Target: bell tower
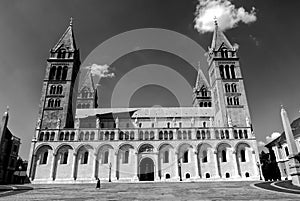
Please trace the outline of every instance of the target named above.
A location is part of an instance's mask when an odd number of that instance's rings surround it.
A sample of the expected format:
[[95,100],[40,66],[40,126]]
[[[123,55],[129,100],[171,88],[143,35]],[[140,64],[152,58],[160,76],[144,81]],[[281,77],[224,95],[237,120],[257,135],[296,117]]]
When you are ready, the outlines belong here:
[[50,51],[50,55],[47,61],[46,73],[43,81],[42,92],[39,109],[39,113],[38,128],[45,129],[49,128],[49,129],[72,128],[74,125],[74,118],[76,110],[76,94],[72,93],[77,93],[78,83],[76,78],[78,74],[80,66],[80,57],[79,50],[76,46],[73,30],[72,17],[70,23],[66,30],[55,46]]
[[243,79],[241,72],[240,66],[239,59],[237,55],[237,45],[233,46],[231,44],[224,34],[219,28],[217,22],[215,22],[215,28],[213,34],[212,42],[208,53],[209,75],[210,82],[212,90],[213,103],[215,116],[215,125],[221,127],[250,127],[250,116],[246,96]]

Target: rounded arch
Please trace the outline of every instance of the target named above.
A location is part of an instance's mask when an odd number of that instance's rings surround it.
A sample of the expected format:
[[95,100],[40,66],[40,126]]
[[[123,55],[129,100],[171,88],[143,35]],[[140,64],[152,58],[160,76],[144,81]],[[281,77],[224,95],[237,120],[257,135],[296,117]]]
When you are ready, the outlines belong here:
[[225,142],[220,142],[216,145],[216,149],[217,151],[223,147],[229,148],[233,148],[232,147],[229,143]]
[[47,147],[51,150],[54,150],[52,146],[50,144],[46,143],[47,144],[41,144],[37,146],[34,152],[34,154],[37,154],[39,150],[43,149],[43,148]]
[[123,143],[119,145],[118,148],[118,152],[121,152],[119,151],[127,148],[125,147],[129,147],[131,149],[135,149],[134,146],[128,143]]
[[73,150],[74,150],[74,147],[72,145],[65,143],[61,143],[63,144],[58,145],[54,151],[54,154],[57,154],[60,149],[64,147],[67,147]]
[[212,145],[208,143],[199,143],[197,146],[197,151],[199,152],[201,149],[206,148],[212,148]]
[[137,146],[136,151],[138,154],[140,150],[143,146],[150,145],[153,149],[153,151],[156,151],[157,150],[154,145],[148,142],[144,142],[146,143],[142,143],[138,146]]
[[242,141],[238,143],[234,146],[234,150],[236,150],[237,151],[239,147],[240,147],[244,145],[244,147],[253,148],[246,142]]
[[85,147],[88,149],[90,149],[94,150],[94,147],[88,144],[81,144],[76,147],[74,152],[77,153],[81,150],[79,149],[83,149],[81,148]]
[[166,145],[171,147],[173,149],[175,148],[169,143],[164,142],[160,144],[159,145],[157,149],[159,152],[162,148],[162,147]]
[[183,142],[178,145],[176,150],[177,150],[178,153],[182,147],[186,146],[192,148],[194,147],[190,144],[185,142]]
[[114,150],[114,147],[112,145],[105,143],[101,143],[95,150],[96,155],[103,147],[109,147],[109,148]]

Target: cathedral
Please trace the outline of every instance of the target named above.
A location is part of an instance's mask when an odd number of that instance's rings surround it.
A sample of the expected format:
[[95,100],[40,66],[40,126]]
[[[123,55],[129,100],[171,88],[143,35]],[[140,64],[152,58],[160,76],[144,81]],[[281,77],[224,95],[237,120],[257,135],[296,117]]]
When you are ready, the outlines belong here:
[[260,175],[258,151],[255,135],[252,129],[251,121],[237,49],[216,25],[213,33],[211,45],[208,49],[207,58],[208,66],[208,80],[204,75],[200,66],[193,91],[193,103],[190,107],[114,108],[98,108],[98,97],[96,85],[93,81],[90,70],[80,83],[75,80],[80,70],[80,53],[75,41],[72,22],[57,43],[50,51],[43,82],[37,123],[31,146],[29,158],[28,174],[32,183],[85,183],[94,182],[98,178],[103,181],[116,182],[136,182],[145,181],[166,182],[171,181],[254,180],[259,179]]

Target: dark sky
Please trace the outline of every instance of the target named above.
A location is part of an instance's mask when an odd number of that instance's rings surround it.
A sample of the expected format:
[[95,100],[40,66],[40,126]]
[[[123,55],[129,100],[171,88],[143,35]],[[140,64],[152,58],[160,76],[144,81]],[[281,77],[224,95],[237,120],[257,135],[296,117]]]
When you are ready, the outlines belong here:
[[[74,23],[74,28],[77,45],[80,49],[82,62],[93,49],[106,40],[118,34],[135,29],[146,28],[162,28],[178,32],[192,39],[206,49],[210,44],[212,33],[200,34],[192,27],[197,0],[104,0],[86,1],[72,0],[58,0],[44,1],[36,0],[16,1],[12,0],[8,1],[0,0],[0,111],[4,112],[8,104],[10,108],[10,118],[9,127],[15,135],[21,137],[22,141],[20,155],[27,160],[31,140],[33,135],[36,122],[42,82],[45,72],[46,60],[49,55],[49,49],[53,47],[67,27],[71,16],[75,18]],[[294,0],[285,1],[273,0],[256,0],[252,1],[240,0],[234,0],[234,4],[250,9],[254,5],[257,13],[257,21],[249,25],[241,24],[235,28],[225,32],[230,41],[240,45],[239,54],[253,124],[258,141],[265,141],[265,137],[275,131],[282,132],[282,125],[280,119],[280,104],[284,105],[288,112],[291,121],[299,116],[300,102],[299,82],[300,70],[298,59],[300,55],[299,42],[300,31],[299,18],[300,1]],[[131,69],[140,65],[159,64],[167,66],[177,71],[193,86],[196,76],[196,71],[184,61],[169,53],[150,50],[140,50],[124,56],[113,63],[112,67],[116,74],[115,78],[101,80],[100,87],[103,97],[100,102],[101,107],[109,106],[111,90],[120,78]],[[154,105],[171,106],[180,105],[174,95],[166,88],[153,84],[141,88],[135,92],[130,101],[130,106],[150,106]]]

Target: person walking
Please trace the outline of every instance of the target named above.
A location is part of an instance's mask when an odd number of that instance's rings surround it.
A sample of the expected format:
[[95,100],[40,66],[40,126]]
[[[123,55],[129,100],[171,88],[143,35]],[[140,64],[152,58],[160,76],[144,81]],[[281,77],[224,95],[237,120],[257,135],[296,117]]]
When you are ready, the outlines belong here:
[[98,177],[97,180],[96,189],[100,189],[100,179]]

